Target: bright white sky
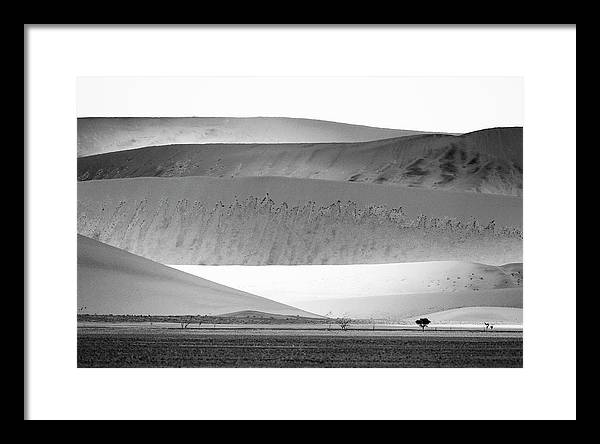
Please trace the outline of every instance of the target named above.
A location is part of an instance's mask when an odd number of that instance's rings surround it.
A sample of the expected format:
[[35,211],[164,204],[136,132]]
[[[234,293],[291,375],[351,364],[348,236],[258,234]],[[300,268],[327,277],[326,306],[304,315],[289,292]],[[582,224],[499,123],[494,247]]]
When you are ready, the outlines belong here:
[[277,116],[310,118],[388,128],[462,133],[497,126],[523,126],[523,83],[520,77],[302,77],[295,78],[238,77],[79,77],[77,93],[77,117],[106,116],[170,116],[233,117]]

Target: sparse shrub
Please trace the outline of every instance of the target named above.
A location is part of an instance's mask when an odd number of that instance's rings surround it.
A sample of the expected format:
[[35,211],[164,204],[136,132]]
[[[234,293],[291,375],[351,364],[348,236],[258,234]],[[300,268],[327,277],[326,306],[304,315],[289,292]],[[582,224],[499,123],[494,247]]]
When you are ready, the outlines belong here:
[[180,322],[180,325],[181,329],[186,329],[193,320],[193,317],[190,317],[186,319],[182,319]]
[[349,317],[339,317],[341,318],[337,318],[336,320],[341,329],[344,331],[348,328],[352,321]]

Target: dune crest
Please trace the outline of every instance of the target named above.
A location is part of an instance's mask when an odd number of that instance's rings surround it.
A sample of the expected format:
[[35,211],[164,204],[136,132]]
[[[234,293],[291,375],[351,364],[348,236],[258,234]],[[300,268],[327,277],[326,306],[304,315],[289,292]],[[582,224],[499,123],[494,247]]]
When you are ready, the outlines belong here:
[[522,128],[492,128],[457,136],[444,134],[425,134],[365,142],[342,143],[276,144],[223,144],[150,146],[143,148],[78,158],[78,181],[138,177],[170,177],[201,176],[231,178],[271,176],[374,184],[520,196],[522,192]]
[[491,307],[514,308],[523,309],[523,288],[505,288],[478,292],[470,291],[464,291],[451,293],[443,292],[362,297],[317,300],[311,301],[302,301],[297,305],[303,309],[318,313],[331,313],[334,317],[343,315],[355,318],[366,318],[385,319],[389,321],[398,322],[410,318],[455,309],[469,307]]
[[275,117],[92,117],[77,118],[77,156],[83,156],[150,146],[173,144],[236,143],[311,143],[334,142],[359,142],[426,133],[421,131],[402,130],[372,127],[311,119]]

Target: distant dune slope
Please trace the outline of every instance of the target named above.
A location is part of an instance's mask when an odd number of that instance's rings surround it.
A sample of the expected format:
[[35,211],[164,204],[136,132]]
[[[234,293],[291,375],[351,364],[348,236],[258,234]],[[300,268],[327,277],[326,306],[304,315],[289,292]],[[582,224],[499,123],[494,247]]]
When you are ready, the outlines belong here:
[[522,261],[522,199],[517,197],[385,187],[374,185],[300,179],[270,178],[220,179],[201,177],[181,178],[140,178],[79,182],[78,187],[78,233],[162,263],[175,264],[238,264],[242,265],[379,263],[448,260],[501,264]]
[[99,117],[77,118],[77,151],[80,156],[158,145],[177,144],[221,143],[306,143],[329,142],[354,142],[375,140],[426,133],[421,131],[415,131],[380,128],[318,120],[297,118],[269,117],[238,118],[230,117],[163,117],[159,118],[141,117],[107,118]]
[[400,321],[410,317],[430,314],[453,309],[469,307],[489,307],[522,308],[523,288],[506,288],[500,289],[480,291],[442,292],[364,297],[330,299],[326,300],[304,301],[298,304],[300,308],[317,313],[330,313],[334,316],[347,316],[355,318],[367,318],[371,317],[393,321]]
[[[522,277],[513,276],[501,266],[451,261],[443,262],[430,262],[383,264],[281,266],[215,266],[173,265],[178,269],[203,278],[323,315],[341,316],[345,315],[362,318],[372,317],[397,321],[415,316],[425,315],[433,321],[429,314],[435,313],[435,319],[440,322],[501,322],[517,323],[518,314],[511,309],[522,309]],[[451,312],[445,311],[461,309],[467,307],[474,308]],[[515,268],[520,264],[510,264]]]
[[509,264],[505,264],[501,266],[501,269],[512,277],[513,280],[521,286],[523,282],[523,263],[511,263]]
[[[523,308],[497,307],[465,307],[432,313],[423,314],[434,324],[470,324],[487,322],[494,325],[504,325],[509,324],[516,325],[523,324]],[[414,324],[415,320],[423,316],[420,315],[407,319],[407,323]]]
[[458,136],[438,134],[426,134],[367,142],[347,143],[291,144],[226,144],[154,146],[145,148],[78,158],[78,181],[136,177],[205,176],[230,178],[272,176],[395,185],[435,189],[477,192],[520,196],[522,192],[522,128],[492,128]]
[[85,313],[111,314],[145,314],[166,315],[189,314],[219,314],[250,310],[285,315],[314,316],[301,310],[251,294],[224,286],[174,269],[85,237],[77,235],[78,307],[85,307]]
[[306,300],[329,299],[343,299],[358,297],[445,292],[449,293],[469,291],[477,292],[505,288],[516,288],[522,286],[522,277],[515,277],[505,271],[503,267],[474,263],[452,261],[435,262],[335,265],[306,265],[288,266],[282,265],[260,266],[226,266],[172,265],[178,269],[203,278],[287,304],[296,305]]

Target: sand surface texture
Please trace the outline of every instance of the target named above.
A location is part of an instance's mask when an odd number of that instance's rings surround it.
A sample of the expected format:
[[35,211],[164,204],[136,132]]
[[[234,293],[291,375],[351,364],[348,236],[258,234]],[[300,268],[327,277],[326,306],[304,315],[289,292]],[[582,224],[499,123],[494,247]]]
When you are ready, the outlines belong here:
[[512,262],[522,262],[522,201],[519,197],[451,192],[300,179],[276,178],[217,179],[204,177],[148,178],[105,180],[78,183],[78,233],[162,263],[177,264],[243,265],[384,263],[441,260],[456,260],[499,265]]

